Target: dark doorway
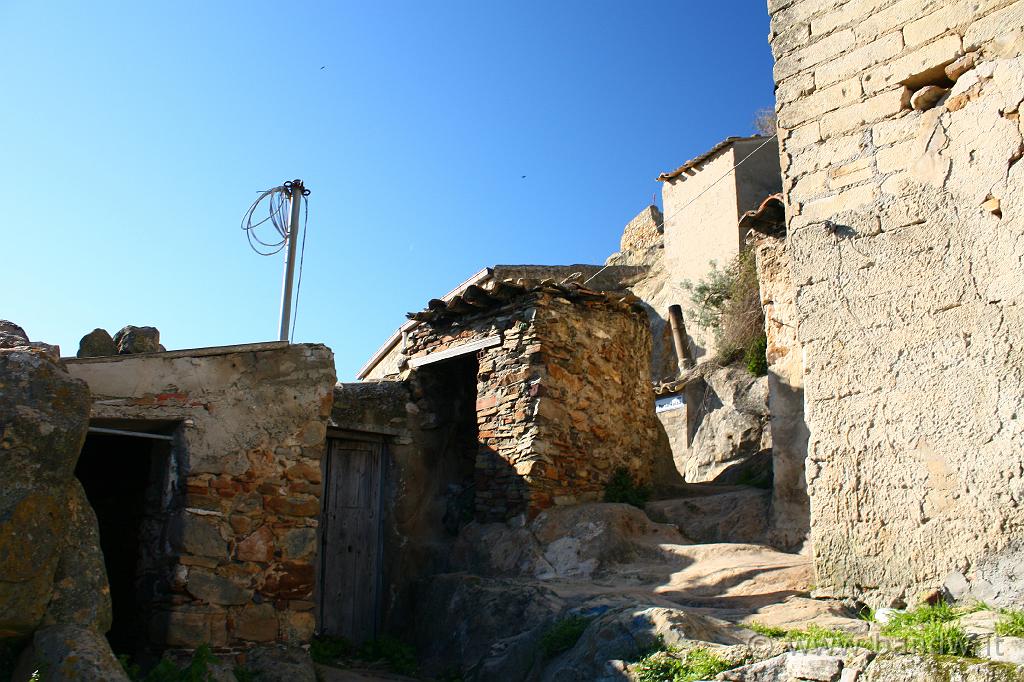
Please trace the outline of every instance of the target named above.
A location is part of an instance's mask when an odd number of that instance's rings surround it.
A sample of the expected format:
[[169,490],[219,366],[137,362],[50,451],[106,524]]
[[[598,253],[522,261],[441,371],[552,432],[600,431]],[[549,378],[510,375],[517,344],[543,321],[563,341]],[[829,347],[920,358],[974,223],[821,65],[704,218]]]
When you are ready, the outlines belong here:
[[325,468],[325,484],[320,534],[322,545],[319,588],[320,629],[322,633],[342,637],[352,642],[361,643],[376,638],[379,630],[381,611],[383,529],[382,520],[383,480],[385,449],[383,439],[367,434],[364,438],[355,433],[351,438],[330,439]]
[[115,653],[139,656],[148,648],[146,637],[150,611],[157,595],[167,589],[167,561],[162,548],[167,518],[171,449],[169,440],[148,437],[89,432],[75,472],[97,517],[101,546],[111,591],[113,622],[107,637]]
[[479,365],[476,353],[471,353],[421,367],[418,371],[420,384],[431,405],[431,409],[435,417],[439,444],[436,456],[436,475],[443,488],[445,506],[442,521],[445,531],[452,536],[457,535],[460,528],[475,518],[478,480],[477,460],[480,450],[477,407],[477,388]]

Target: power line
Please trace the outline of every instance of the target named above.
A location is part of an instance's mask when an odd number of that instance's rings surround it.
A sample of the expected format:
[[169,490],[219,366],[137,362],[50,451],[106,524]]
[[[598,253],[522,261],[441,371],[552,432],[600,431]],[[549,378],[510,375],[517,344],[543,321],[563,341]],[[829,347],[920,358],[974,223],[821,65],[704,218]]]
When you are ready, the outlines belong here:
[[[655,226],[656,229],[663,228],[669,219],[679,214],[721,181],[729,175],[771,141],[777,137],[777,133],[770,136],[756,148],[747,155],[721,176],[715,180],[703,190],[680,208],[668,216],[663,216],[661,223]],[[582,283],[585,285],[595,278],[611,265],[605,265],[593,275]]]

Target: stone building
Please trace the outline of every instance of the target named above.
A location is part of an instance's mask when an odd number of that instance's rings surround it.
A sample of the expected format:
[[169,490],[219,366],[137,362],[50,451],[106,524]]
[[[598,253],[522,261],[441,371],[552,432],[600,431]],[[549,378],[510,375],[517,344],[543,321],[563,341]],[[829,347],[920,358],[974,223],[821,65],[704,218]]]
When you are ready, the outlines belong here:
[[322,484],[321,468],[335,380],[332,352],[324,346],[272,343],[65,360],[70,375],[85,382],[92,396],[91,421],[75,472],[96,515],[113,604],[113,624],[108,636],[117,653],[156,652],[169,648],[193,648],[205,643],[224,651],[261,643],[308,644],[316,625],[315,583]]
[[770,0],[771,32],[794,305],[803,360],[805,413],[810,432],[806,472],[819,592],[857,597],[879,606],[911,600],[917,590],[948,584],[995,604],[1024,600],[1024,585],[1015,577],[1024,554],[1024,422],[1021,418],[1024,269],[1024,180],[1019,162],[1024,146],[1018,109],[1024,95],[1024,3],[1019,0]]
[[[769,137],[730,137],[672,171],[660,174],[657,179],[664,183],[662,190],[664,221],[664,256],[678,299],[675,303],[688,303],[688,297],[679,285],[687,281],[696,283],[706,276],[713,261],[720,267],[729,263],[746,246],[739,225],[739,218],[747,211],[756,209],[765,197],[781,190],[777,143]],[[708,331],[690,323],[687,330],[692,340],[694,357],[714,354],[714,340]]]
[[[489,287],[500,281],[521,279],[566,281],[570,280],[585,283],[588,288],[600,291],[622,289],[625,283],[639,276],[645,271],[645,267],[632,263],[601,265],[496,265],[482,269],[437,300],[449,301],[465,292],[470,286]],[[407,340],[410,331],[419,326],[419,321],[411,319],[400,326],[367,361],[356,375],[360,381],[398,378],[403,373]]]
[[628,292],[603,293],[572,284],[498,281],[489,289],[474,286],[447,302],[433,301],[428,309],[410,316],[421,324],[409,333],[406,348],[409,371],[415,390],[425,395],[448,395],[452,450],[462,461],[462,480],[452,483],[473,491],[467,514],[481,520],[503,520],[527,511],[530,516],[548,506],[598,499],[614,470],[625,467],[640,484],[650,482],[658,454],[666,454],[654,414],[653,393],[648,374],[650,339],[645,312]]

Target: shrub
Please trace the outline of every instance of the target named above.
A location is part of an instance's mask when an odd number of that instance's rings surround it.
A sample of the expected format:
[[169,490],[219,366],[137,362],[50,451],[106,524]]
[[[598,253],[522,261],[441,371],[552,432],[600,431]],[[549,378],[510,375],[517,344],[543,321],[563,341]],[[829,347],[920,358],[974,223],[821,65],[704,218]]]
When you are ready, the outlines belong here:
[[604,497],[604,502],[621,503],[626,503],[634,506],[643,509],[650,495],[650,491],[646,486],[638,485],[626,468],[620,467],[614,471],[605,488]]
[[757,277],[755,255],[748,249],[741,252],[722,270],[713,261],[708,276],[696,284],[684,283],[685,288],[689,289],[692,307],[689,313],[698,326],[712,331],[718,348],[716,359],[719,364],[727,365],[740,358],[744,358],[746,366],[754,374],[760,376],[767,372],[767,361],[763,358],[766,341],[764,334],[764,320]]
[[577,642],[590,623],[590,619],[580,616],[572,616],[559,620],[546,630],[542,636],[540,642],[541,649],[545,659],[551,658],[572,648]]
[[660,651],[646,656],[639,661],[635,670],[637,682],[689,682],[712,679],[718,674],[732,667],[732,665],[704,649],[696,648],[681,656],[676,650]]
[[744,360],[747,369],[753,376],[765,376],[768,372],[768,363],[766,355],[767,345],[767,339],[764,333],[757,337],[745,351]]
[[752,623],[743,625],[745,627],[763,636],[774,638],[781,638],[787,635],[788,631],[782,628],[773,626],[769,626],[758,623]]

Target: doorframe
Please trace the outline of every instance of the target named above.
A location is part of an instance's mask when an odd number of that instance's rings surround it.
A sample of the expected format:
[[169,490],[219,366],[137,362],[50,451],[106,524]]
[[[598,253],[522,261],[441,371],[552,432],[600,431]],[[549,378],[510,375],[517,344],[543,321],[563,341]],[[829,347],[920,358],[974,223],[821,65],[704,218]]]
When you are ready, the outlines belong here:
[[380,453],[379,502],[377,536],[377,562],[378,570],[375,579],[377,602],[373,617],[373,637],[379,636],[383,606],[384,513],[385,505],[384,494],[387,488],[387,475],[389,464],[389,434],[381,432],[367,431],[338,428],[329,428],[327,432],[325,454],[321,467],[322,479],[322,488],[321,505],[317,528],[317,559],[315,563],[315,589],[314,600],[315,606],[316,634],[322,634],[323,614],[323,602],[326,554],[325,550],[327,523],[326,511],[330,502],[330,497],[333,450],[336,443],[347,441],[365,442],[379,445]]

